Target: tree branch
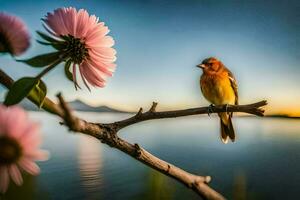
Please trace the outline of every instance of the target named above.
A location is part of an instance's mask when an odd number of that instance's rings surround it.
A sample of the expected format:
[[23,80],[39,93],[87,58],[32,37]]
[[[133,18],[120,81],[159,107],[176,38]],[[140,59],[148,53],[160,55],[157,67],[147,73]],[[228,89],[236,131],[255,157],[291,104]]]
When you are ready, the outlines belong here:
[[[136,115],[127,119],[107,124],[95,123],[91,123],[79,118],[72,114],[72,111],[64,100],[61,94],[57,94],[59,104],[56,104],[46,97],[42,108],[49,112],[57,115],[63,119],[65,124],[71,131],[80,132],[94,137],[101,141],[101,142],[118,149],[139,161],[177,180],[192,189],[204,199],[211,200],[224,200],[225,198],[207,185],[207,184],[212,179],[208,176],[205,177],[192,174],[156,157],[141,147],[137,144],[132,144],[118,137],[117,132],[121,129],[130,125],[144,121],[153,119],[172,118],[192,115],[201,114],[207,114],[209,108],[212,113],[225,112],[243,112],[259,116],[263,116],[264,110],[260,108],[268,103],[263,101],[252,104],[235,106],[231,105],[227,106],[204,107],[181,110],[158,112],[156,111],[157,103],[153,103],[149,111],[143,113],[142,107]],[[14,82],[7,74],[0,69],[0,83],[7,87],[9,89]],[[34,104],[38,105],[38,101],[34,97],[30,96],[28,97]]]
[[154,102],[149,110],[149,111],[143,113],[141,107],[138,113],[134,116],[130,118],[116,122],[113,124],[115,125],[117,130],[119,130],[130,125],[144,121],[156,119],[171,118],[181,117],[185,116],[203,114],[213,113],[228,112],[242,112],[259,116],[264,116],[264,111],[265,110],[260,107],[267,105],[267,101],[264,100],[259,102],[251,104],[245,105],[226,105],[207,107],[203,107],[195,108],[180,110],[168,111],[160,112],[156,112],[156,108],[158,104],[158,103]]
[[[63,118],[65,123],[71,130],[75,131],[79,131],[84,134],[91,135],[96,138],[100,140],[101,142],[118,149],[150,167],[157,170],[162,173],[168,176],[173,178],[187,186],[187,187],[192,189],[204,199],[211,200],[225,200],[225,198],[217,192],[210,188],[207,184],[210,182],[211,178],[210,176],[205,176],[205,177],[192,174],[181,169],[153,155],[141,147],[137,144],[132,144],[120,138],[117,134],[117,130],[114,123],[108,124],[103,124],[81,123],[81,120],[72,114],[72,112],[63,98],[61,94],[56,95],[59,99],[60,105],[64,112]],[[97,130],[95,131],[89,131],[91,130]]]

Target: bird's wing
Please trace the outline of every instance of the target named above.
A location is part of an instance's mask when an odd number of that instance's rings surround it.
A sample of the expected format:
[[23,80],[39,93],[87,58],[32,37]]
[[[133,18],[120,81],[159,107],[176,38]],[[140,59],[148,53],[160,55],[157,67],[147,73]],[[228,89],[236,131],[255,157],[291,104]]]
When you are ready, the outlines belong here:
[[236,99],[235,97],[235,105],[238,105],[238,89],[237,82],[233,74],[230,70],[227,69],[229,78],[231,85],[232,89],[233,88],[235,95]]

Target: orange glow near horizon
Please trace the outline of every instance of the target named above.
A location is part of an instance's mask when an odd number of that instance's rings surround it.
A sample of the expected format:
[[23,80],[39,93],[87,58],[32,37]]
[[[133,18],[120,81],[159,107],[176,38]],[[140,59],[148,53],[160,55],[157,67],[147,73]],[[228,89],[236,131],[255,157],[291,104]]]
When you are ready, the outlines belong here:
[[[268,100],[268,104],[265,108],[265,115],[286,115],[290,117],[300,117],[300,102],[283,101],[272,101]],[[145,110],[151,106],[152,101],[144,102],[124,102],[124,104],[121,104],[117,101],[104,101],[100,103],[90,99],[84,99],[80,98],[80,100],[92,106],[106,106],[119,110],[130,112],[136,112],[142,106]],[[208,106],[209,104],[205,101],[199,101],[193,100],[195,101],[190,101],[189,104],[182,102],[170,102],[170,104],[169,104],[165,101],[161,102],[157,101],[159,102],[158,109],[162,111],[170,110],[185,109],[195,107]],[[248,102],[243,104],[251,103],[251,102],[243,100],[242,102]],[[288,102],[284,105],[280,102]]]

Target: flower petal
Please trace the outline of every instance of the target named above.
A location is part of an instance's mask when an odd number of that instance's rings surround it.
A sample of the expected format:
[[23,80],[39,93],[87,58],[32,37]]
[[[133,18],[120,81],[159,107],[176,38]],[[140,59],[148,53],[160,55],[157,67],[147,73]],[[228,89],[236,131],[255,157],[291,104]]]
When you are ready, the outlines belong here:
[[114,44],[115,43],[112,37],[108,36],[104,36],[106,37],[101,37],[103,38],[99,39],[96,41],[92,40],[94,41],[86,41],[86,44],[88,48],[103,47],[112,47]]
[[88,89],[90,92],[91,90],[88,84],[87,83],[85,76],[84,77],[82,67],[79,67],[80,74],[83,81],[85,85]]
[[93,86],[104,87],[105,83],[104,75],[102,74],[101,76],[101,73],[88,65],[88,64],[84,62],[80,67],[82,68],[82,73],[86,80]]
[[[66,51],[71,51],[70,58],[73,63],[78,63],[80,74],[84,83],[89,90],[89,85],[97,87],[104,87],[106,80],[105,80],[108,76],[112,76],[116,66],[114,63],[116,60],[116,51],[111,47],[115,44],[113,38],[107,35],[109,32],[109,28],[94,15],[89,15],[87,11],[83,9],[77,10],[72,7],[67,8],[60,8],[54,11],[54,13],[48,13],[44,20],[51,30],[48,31],[53,31],[56,36],[60,36],[62,40],[74,40],[79,43],[83,51],[79,51],[72,47]],[[73,64],[73,79],[76,90],[78,86],[76,76],[76,68]],[[83,52],[88,51],[88,55],[78,55],[78,58],[82,58],[82,60],[75,60],[74,57],[79,52]]]
[[22,136],[24,132],[23,130],[25,130],[27,125],[27,119],[28,117],[24,110],[21,107],[17,106],[11,106],[7,108],[6,121],[6,134],[8,134],[12,137],[17,139],[18,138]]
[[29,159],[26,159],[24,158],[20,160],[18,164],[19,164],[20,167],[28,173],[32,175],[38,175],[40,173],[40,169],[37,164]]
[[27,50],[30,44],[30,38],[29,33],[25,25],[22,20],[14,16],[12,16],[2,12],[0,12],[0,27],[1,35],[6,41],[6,43],[0,45],[4,45],[6,49],[8,49],[9,53],[10,53],[14,55],[19,55],[26,51]]
[[88,33],[89,28],[89,24],[85,22],[89,21],[88,20],[89,16],[86,10],[82,9],[81,9],[78,11],[77,22],[76,32],[74,36],[78,38],[83,37],[81,38],[85,38],[87,31]]
[[7,167],[3,166],[1,166],[0,169],[0,193],[5,193],[7,191],[9,183],[9,177]]
[[40,133],[39,134],[40,129],[40,125],[38,123],[30,122],[32,123],[28,123],[27,127],[24,129],[24,133],[22,137],[21,139],[20,137],[20,143],[23,148],[23,149],[26,153],[27,148],[29,150],[33,149],[38,148],[42,141],[42,137]]
[[24,155],[30,159],[30,160],[39,161],[45,161],[49,159],[49,152],[44,150],[34,150],[36,151],[26,153],[26,155]]
[[19,186],[23,184],[23,179],[21,174],[18,168],[15,164],[11,165],[10,165],[9,169],[9,173],[12,179],[16,184],[17,185]]

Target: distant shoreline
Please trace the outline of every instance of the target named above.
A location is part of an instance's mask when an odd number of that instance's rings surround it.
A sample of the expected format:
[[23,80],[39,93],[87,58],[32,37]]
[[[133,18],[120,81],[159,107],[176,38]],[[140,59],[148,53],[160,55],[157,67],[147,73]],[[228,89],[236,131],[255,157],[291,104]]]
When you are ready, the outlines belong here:
[[296,119],[300,119],[300,116],[293,116],[283,115],[277,114],[279,115],[274,114],[276,115],[267,115],[263,117],[274,118],[283,118]]
[[[133,114],[137,112],[133,112],[120,110],[106,106],[105,105],[96,107],[92,106],[89,105],[79,100],[75,100],[75,101],[68,102],[72,109],[76,111],[85,112],[104,113],[120,113]],[[39,112],[43,110],[41,109],[39,109],[36,105],[32,104],[29,100],[26,99],[22,101],[20,105],[26,110],[31,111],[35,111]],[[266,115],[263,117],[272,118],[299,119],[300,119],[300,116],[291,116],[283,114],[269,114],[271,115]],[[251,115],[235,115],[235,117],[254,117]]]
[[[283,115],[277,114],[279,115],[275,114],[277,115],[266,115],[262,117],[265,118],[278,118],[293,119],[300,119],[300,117],[298,116],[293,116]],[[252,115],[241,115],[239,116],[235,116],[238,117],[256,117]]]
[[[74,109],[74,111],[89,113],[108,113],[125,114],[136,114],[136,112],[119,111],[98,111],[82,110]],[[273,118],[290,119],[298,119],[296,120],[300,119],[300,117],[294,116],[278,115],[266,115],[262,118]],[[233,116],[237,118],[242,117],[240,118],[249,117],[255,117],[257,116],[249,115],[236,115],[238,116]],[[28,111],[33,112],[40,112],[44,111],[42,109],[38,110],[39,109],[32,110],[28,110],[27,108]]]

